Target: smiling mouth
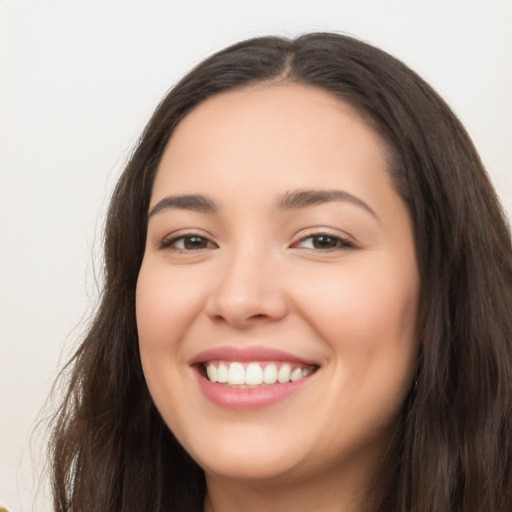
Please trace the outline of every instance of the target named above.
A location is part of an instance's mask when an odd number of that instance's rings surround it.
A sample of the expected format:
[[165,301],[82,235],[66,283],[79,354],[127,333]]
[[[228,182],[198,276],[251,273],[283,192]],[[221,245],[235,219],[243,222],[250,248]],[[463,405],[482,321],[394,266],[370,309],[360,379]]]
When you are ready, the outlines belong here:
[[219,361],[208,361],[201,364],[201,374],[211,382],[234,388],[247,389],[260,388],[276,384],[285,384],[301,380],[311,375],[318,370],[319,366],[287,362],[268,362],[253,362]]

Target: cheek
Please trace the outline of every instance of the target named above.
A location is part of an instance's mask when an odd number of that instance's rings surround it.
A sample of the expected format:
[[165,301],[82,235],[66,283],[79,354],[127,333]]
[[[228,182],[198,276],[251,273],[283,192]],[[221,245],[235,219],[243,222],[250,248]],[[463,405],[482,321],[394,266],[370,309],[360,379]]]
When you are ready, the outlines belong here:
[[406,266],[386,263],[388,265],[347,265],[338,271],[322,276],[317,274],[314,283],[304,279],[301,294],[303,316],[307,316],[309,323],[328,344],[334,356],[332,360],[343,377],[343,386],[360,387],[355,392],[359,393],[367,386],[390,386],[396,389],[408,388],[415,369],[419,345],[416,331],[419,288],[419,282],[414,265],[410,265],[411,271],[407,272]]
[[336,269],[302,275],[300,296],[304,312],[310,311],[310,320],[333,335],[337,332],[352,334],[348,337],[365,339],[372,331],[381,330],[383,336],[387,333],[411,332],[416,322],[418,295],[418,279],[415,272],[384,264],[372,265],[355,264]]
[[157,408],[171,430],[179,432],[183,429],[182,420],[194,412],[178,415],[176,411],[188,411],[189,404],[183,397],[188,396],[184,360],[182,353],[182,340],[189,327],[203,307],[204,287],[191,283],[190,275],[179,271],[170,272],[168,266],[145,260],[142,264],[137,283],[136,296],[136,316],[142,367],[150,393]]
[[136,316],[141,350],[168,350],[170,345],[178,342],[184,332],[204,306],[205,286],[199,286],[198,282],[205,283],[199,279],[192,281],[186,271],[171,272],[163,265],[147,265],[143,263],[138,278],[136,296]]

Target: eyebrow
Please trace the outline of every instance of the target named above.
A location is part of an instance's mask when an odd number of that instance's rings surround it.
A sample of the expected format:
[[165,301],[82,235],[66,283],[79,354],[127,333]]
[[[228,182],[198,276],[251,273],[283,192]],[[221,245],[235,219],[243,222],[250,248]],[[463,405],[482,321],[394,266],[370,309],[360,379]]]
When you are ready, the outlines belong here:
[[211,213],[216,212],[218,208],[215,202],[205,196],[196,194],[189,195],[167,196],[158,202],[148,213],[148,219],[166,209],[178,209],[189,210],[204,213]]
[[375,212],[367,203],[355,196],[345,191],[339,190],[325,190],[305,189],[303,190],[291,191],[283,194],[277,199],[276,204],[277,209],[281,210],[305,208],[330,202],[348,202],[364,209],[376,218],[378,218]]
[[[326,190],[304,189],[300,190],[286,192],[277,198],[275,205],[278,210],[300,209],[331,202],[347,202],[353,204],[362,208],[371,214],[376,218],[378,218],[373,209],[366,203],[357,197],[345,191],[339,190]],[[214,213],[218,211],[218,206],[213,200],[203,195],[197,194],[189,194],[185,195],[167,196],[158,202],[148,213],[148,219],[157,214],[167,209],[180,209],[193,211],[201,213]]]

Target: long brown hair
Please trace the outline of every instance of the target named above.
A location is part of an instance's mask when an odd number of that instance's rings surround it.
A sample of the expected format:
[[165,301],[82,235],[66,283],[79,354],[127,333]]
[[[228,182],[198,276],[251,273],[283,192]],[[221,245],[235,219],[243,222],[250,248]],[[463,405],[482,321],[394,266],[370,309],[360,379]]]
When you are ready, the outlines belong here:
[[415,242],[421,281],[421,298],[418,330],[422,347],[416,380],[404,405],[401,422],[369,497],[369,511],[392,512],[510,512],[512,506],[512,253],[510,234],[500,204],[468,135],[448,106],[425,82],[403,64],[382,51],[348,36],[316,32],[293,39],[266,37],[249,40],[223,50],[201,63],[171,90],[153,114],[112,196],[105,232],[104,287],[99,308],[84,339],[62,375],[67,392],[55,419],[51,446],[52,480],[56,511],[201,512],[206,487],[203,472],[177,442],[157,412],[146,386],[139,357],[135,311],[135,287],[145,245],[148,207],[155,173],[164,148],[178,122],[200,102],[220,92],[264,82],[287,81],[321,88],[355,107],[369,124],[384,138],[392,155],[389,171],[397,191],[408,205],[414,224]]

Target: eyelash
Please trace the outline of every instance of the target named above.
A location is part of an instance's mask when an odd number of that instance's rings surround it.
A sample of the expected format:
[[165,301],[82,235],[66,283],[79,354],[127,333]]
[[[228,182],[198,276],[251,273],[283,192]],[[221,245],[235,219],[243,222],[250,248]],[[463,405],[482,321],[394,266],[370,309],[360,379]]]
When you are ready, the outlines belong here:
[[336,245],[329,247],[317,248],[319,247],[303,247],[307,249],[324,252],[329,252],[331,251],[353,249],[355,246],[351,241],[344,237],[326,232],[321,232],[319,233],[313,233],[301,238],[298,242],[293,244],[293,247],[298,247],[302,243],[310,239],[313,240],[317,240],[322,238],[327,239],[336,244]]
[[168,239],[163,239],[159,244],[159,249],[163,250],[167,250],[175,252],[189,252],[203,250],[213,248],[211,247],[196,247],[194,248],[178,247],[174,245],[181,240],[185,245],[186,242],[194,239],[198,239],[202,241],[208,245],[215,247],[215,244],[205,237],[197,234],[187,234],[178,236]]
[[[319,232],[310,234],[302,238],[291,246],[293,248],[299,248],[322,252],[329,252],[339,250],[353,249],[356,245],[346,238],[326,232]],[[218,247],[206,237],[196,234],[188,234],[178,236],[168,239],[164,239],[159,243],[158,248],[162,250],[168,250],[174,252],[189,252],[207,250]],[[327,243],[334,243],[334,246],[320,248],[314,246],[316,239],[317,243],[323,237]],[[185,244],[195,239],[206,245],[199,247],[186,248]],[[312,247],[300,247],[301,244],[310,239],[313,241]],[[175,244],[182,242],[183,247],[179,247]]]

